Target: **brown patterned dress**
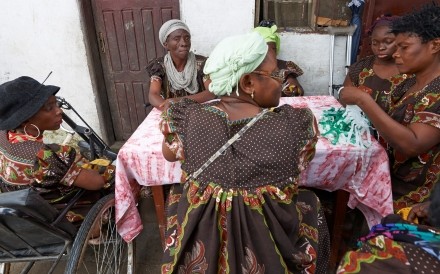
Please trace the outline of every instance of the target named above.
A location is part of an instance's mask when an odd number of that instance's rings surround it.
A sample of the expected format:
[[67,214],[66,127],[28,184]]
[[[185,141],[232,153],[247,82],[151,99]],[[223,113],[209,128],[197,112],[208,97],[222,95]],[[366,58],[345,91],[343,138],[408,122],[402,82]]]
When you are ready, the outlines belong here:
[[314,156],[318,130],[315,118],[309,109],[295,109],[287,105],[276,108],[266,114],[260,119],[194,180],[186,181],[187,176],[198,169],[239,130],[249,122],[251,118],[230,121],[227,114],[216,106],[217,102],[201,104],[185,99],[170,107],[162,116],[161,129],[165,136],[166,143],[182,163],[183,176],[181,185],[173,185],[168,200],[167,233],[162,273],[326,273],[329,253],[329,235],[319,200],[313,192],[298,188],[298,176]]
[[[80,189],[72,185],[82,169],[82,165],[87,161],[72,147],[67,145],[49,144],[44,144],[42,138],[34,139],[29,139],[26,135],[9,131],[0,131],[0,188],[1,192],[13,191],[31,187],[35,189],[47,200],[57,208],[62,209],[72,196]],[[81,205],[73,208],[66,216],[69,221],[74,222],[82,221],[85,215],[92,204],[100,198],[100,192],[90,191],[79,200]]]
[[381,78],[374,73],[373,67],[375,56],[373,55],[364,58],[353,64],[350,68],[348,74],[353,85],[357,87],[363,86],[368,88],[367,90],[380,107],[386,112],[388,112],[390,106],[392,93],[395,88],[407,78],[407,75],[403,74],[399,74],[392,77],[388,79]]
[[[425,153],[409,158],[390,147],[388,149],[390,159],[391,169],[392,186],[395,211],[427,200],[435,186],[440,180],[440,142]],[[409,96],[404,97],[404,95],[415,82],[415,78],[411,78],[406,81],[394,91],[393,97],[398,98],[394,100],[389,112],[390,115],[393,119],[406,126],[412,123],[423,123],[440,129],[440,77],[437,77],[423,89]]]
[[[182,97],[190,95],[187,91],[183,90],[176,90],[172,87],[170,82],[168,80],[164,63],[164,57],[160,57],[151,61],[147,66],[146,69],[151,79],[155,77],[162,81],[161,91],[161,95],[163,99]],[[199,55],[195,55],[196,61],[197,77],[197,81],[199,88],[198,92],[205,90],[204,83],[207,79],[203,73],[204,64],[207,58],[203,56]]]

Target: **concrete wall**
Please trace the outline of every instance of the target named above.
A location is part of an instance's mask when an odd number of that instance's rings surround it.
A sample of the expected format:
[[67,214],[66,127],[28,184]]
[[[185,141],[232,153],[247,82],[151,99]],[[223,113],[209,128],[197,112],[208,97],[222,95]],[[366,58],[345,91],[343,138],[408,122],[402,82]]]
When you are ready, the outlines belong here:
[[59,1],[55,0],[40,0],[36,1],[20,0],[1,0],[0,8],[0,83],[25,75],[32,77],[41,82],[45,79],[49,72],[54,72],[45,83],[62,87],[57,95],[66,98],[72,105],[86,120],[92,128],[101,133],[96,108],[95,97],[93,93],[85,49],[84,38],[81,26],[78,2],[74,0]]
[[[217,43],[225,37],[252,31],[254,27],[255,4],[255,0],[243,0],[239,1],[231,0],[180,0],[181,10],[181,19],[189,26],[192,36],[192,43],[193,51],[203,55],[208,56]],[[295,61],[304,71],[304,75],[298,78],[305,90],[307,95],[324,95],[328,94],[329,77],[330,43],[330,36],[326,34],[308,33],[281,32],[281,50],[279,55],[279,59]],[[342,84],[345,74],[345,47],[346,39],[343,37],[336,37],[335,41],[334,68],[334,84]]]
[[[0,83],[13,79],[22,75],[28,75],[40,81],[44,80],[49,72],[54,71],[46,83],[62,87],[58,95],[66,98],[95,130],[101,133],[92,85],[89,72],[79,9],[79,0],[40,0],[36,1],[22,0],[1,0],[0,8]],[[221,38],[250,31],[254,28],[255,0],[180,0],[181,17],[190,27],[192,33],[193,51],[207,56]],[[306,95],[328,94],[330,36],[325,34],[283,32],[281,36],[282,41],[280,59],[291,60],[298,64],[305,72],[299,79],[306,91]],[[345,40],[339,37],[336,41],[335,68],[335,83],[341,83],[344,75],[345,53]]]
[[[329,95],[328,91],[330,74],[330,57],[331,51],[330,36],[326,34],[307,34],[284,32],[281,35],[281,49],[279,55],[279,59],[286,60],[292,60],[303,69],[304,74],[298,78],[305,91],[305,95]],[[333,84],[342,84],[345,77],[346,55],[346,36],[336,36],[334,43],[335,47],[334,52],[333,79]]]

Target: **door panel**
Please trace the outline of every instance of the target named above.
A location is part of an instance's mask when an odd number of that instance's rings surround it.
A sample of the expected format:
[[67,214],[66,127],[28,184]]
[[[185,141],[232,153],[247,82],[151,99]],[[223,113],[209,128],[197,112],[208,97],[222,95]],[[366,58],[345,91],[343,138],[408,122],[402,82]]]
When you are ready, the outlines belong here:
[[376,18],[384,14],[403,15],[410,12],[418,9],[424,5],[432,2],[432,0],[413,0],[409,1],[395,0],[367,0],[364,8],[362,22],[362,31],[361,44],[360,51],[358,59],[372,54],[370,43],[370,40],[366,32]]
[[101,61],[105,79],[107,94],[116,141],[126,141],[152,108],[145,108],[144,104],[148,102],[149,79],[145,69],[147,63],[153,59],[164,55],[165,51],[158,39],[158,32],[163,22],[175,18],[179,18],[179,0],[94,0],[92,5],[96,31],[98,37]]

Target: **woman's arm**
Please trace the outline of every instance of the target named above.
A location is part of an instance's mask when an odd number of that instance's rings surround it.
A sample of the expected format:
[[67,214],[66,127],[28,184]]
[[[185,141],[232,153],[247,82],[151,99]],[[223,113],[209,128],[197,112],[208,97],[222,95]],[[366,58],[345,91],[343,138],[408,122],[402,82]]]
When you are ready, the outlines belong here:
[[170,149],[166,144],[164,140],[162,143],[162,152],[165,159],[170,162],[174,162],[177,161],[177,157],[176,156]]
[[409,157],[413,157],[425,152],[440,142],[440,131],[439,129],[429,125],[421,123],[412,123],[406,127],[390,117],[374,100],[368,93],[363,92],[359,92],[359,89],[354,87],[344,87],[340,93],[340,101],[344,104],[354,104],[359,106],[365,113],[381,136],[395,149],[401,153]]
[[207,101],[215,99],[216,97],[215,95],[207,90],[203,90],[205,91],[199,92],[199,93],[187,96],[186,97],[193,100],[198,102],[201,103],[207,102]]
[[150,81],[149,96],[149,101],[152,106],[157,108],[162,111],[163,109],[164,108],[160,105],[163,105],[165,101],[161,96],[161,84],[162,84],[161,80],[157,79],[156,80]]
[[343,86],[346,87],[352,87],[354,86],[348,74],[347,74],[343,83]]
[[176,98],[171,98],[163,101],[161,105],[157,108],[162,111],[168,108],[172,101],[173,102],[177,102],[184,98],[188,98],[200,103],[202,103],[215,99],[216,97],[213,93],[209,92],[208,88],[211,81],[210,80],[206,80],[205,82],[204,80],[204,86],[205,90],[195,94]]

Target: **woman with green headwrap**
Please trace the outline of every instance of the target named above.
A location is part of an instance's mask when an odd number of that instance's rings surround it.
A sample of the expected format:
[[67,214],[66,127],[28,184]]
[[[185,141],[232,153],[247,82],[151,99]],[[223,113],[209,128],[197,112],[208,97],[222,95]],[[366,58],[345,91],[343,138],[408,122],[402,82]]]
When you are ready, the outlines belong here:
[[229,37],[218,44],[206,62],[204,73],[210,76],[209,90],[221,99],[203,105],[187,98],[171,105],[162,115],[160,127],[165,137],[162,150],[165,158],[170,161],[181,161],[183,173],[181,184],[172,186],[168,199],[166,243],[161,273],[326,273],[329,252],[329,236],[324,216],[318,199],[314,193],[298,187],[299,176],[313,157],[318,136],[317,122],[309,108],[295,109],[288,105],[278,107],[283,79],[277,77],[276,57],[268,53],[268,47],[263,38],[255,32],[244,35]]
[[[304,96],[304,89],[296,78],[304,74],[303,73],[302,69],[292,61],[286,61],[277,59],[277,65],[280,73],[283,78],[284,76],[284,81],[282,93],[282,96],[286,97],[299,96]],[[267,43],[269,47],[269,52],[276,57],[280,50],[280,37],[277,31],[277,27],[274,21],[270,20],[264,20],[260,22],[259,26],[253,30],[257,32],[264,38]]]

